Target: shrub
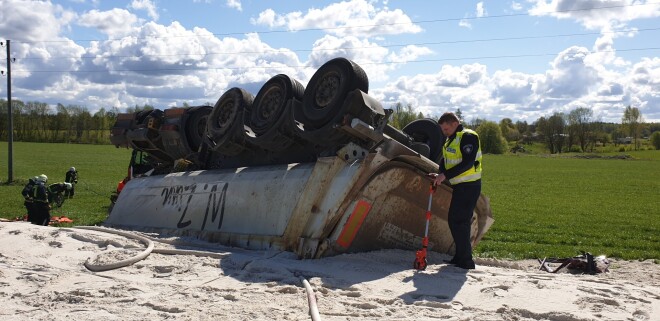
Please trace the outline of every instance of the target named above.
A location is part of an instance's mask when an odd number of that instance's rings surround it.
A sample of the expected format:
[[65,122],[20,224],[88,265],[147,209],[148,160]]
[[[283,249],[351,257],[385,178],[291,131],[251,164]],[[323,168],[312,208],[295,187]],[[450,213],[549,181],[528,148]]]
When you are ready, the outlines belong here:
[[654,132],[653,132],[650,138],[653,146],[656,150],[660,150],[660,131],[656,131]]
[[500,127],[497,123],[489,121],[484,121],[476,130],[479,135],[480,139],[481,148],[483,153],[499,154],[503,154],[507,149],[508,144],[502,135]]

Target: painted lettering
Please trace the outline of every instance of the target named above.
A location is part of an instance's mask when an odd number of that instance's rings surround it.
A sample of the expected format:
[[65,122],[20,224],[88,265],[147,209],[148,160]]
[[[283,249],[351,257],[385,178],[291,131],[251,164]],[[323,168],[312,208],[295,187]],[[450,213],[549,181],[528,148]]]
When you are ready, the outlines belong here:
[[[208,220],[210,214],[210,223],[217,223],[217,229],[221,229],[224,216],[224,210],[228,186],[228,182],[219,182],[211,184],[204,184],[203,187],[196,184],[186,185],[188,186],[180,185],[166,187],[161,190],[162,203],[163,207],[168,207],[176,209],[181,215],[176,226],[178,228],[184,228],[193,224],[193,218],[187,217],[188,210],[191,203],[196,204],[206,201],[206,207],[201,227],[202,231],[204,229]],[[194,205],[193,208],[198,208]]]
[[204,230],[208,217],[210,211],[211,213],[211,222],[215,222],[219,214],[218,224],[217,229],[219,230],[222,226],[224,216],[224,212],[226,196],[228,186],[225,182],[221,189],[220,193],[217,193],[218,187],[218,183],[211,188],[211,192],[209,194],[204,217],[201,229]]

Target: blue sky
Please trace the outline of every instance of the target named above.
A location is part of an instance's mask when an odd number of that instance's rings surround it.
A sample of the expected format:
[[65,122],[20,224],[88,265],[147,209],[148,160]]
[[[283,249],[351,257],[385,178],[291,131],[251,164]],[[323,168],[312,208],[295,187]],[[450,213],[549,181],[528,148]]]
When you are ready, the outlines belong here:
[[[12,97],[19,100],[46,102],[54,108],[56,104],[85,106],[93,113],[99,110],[149,104],[162,109],[174,106],[214,103],[230,87],[242,87],[254,94],[272,76],[283,72],[306,84],[319,66],[334,57],[342,56],[353,60],[366,71],[370,81],[370,94],[388,108],[398,102],[412,105],[416,110],[433,117],[460,108],[468,120],[478,117],[498,121],[504,117],[532,122],[540,117],[584,107],[592,109],[594,120],[620,122],[624,107],[630,105],[639,108],[646,121],[660,121],[660,1],[613,0],[427,1],[369,1],[365,0],[325,1],[163,0],[101,1],[96,0],[30,1],[3,0],[0,4],[0,41],[11,39],[12,71]],[[0,97],[6,97],[6,76],[0,79]],[[6,70],[6,48],[2,48],[0,70]]]

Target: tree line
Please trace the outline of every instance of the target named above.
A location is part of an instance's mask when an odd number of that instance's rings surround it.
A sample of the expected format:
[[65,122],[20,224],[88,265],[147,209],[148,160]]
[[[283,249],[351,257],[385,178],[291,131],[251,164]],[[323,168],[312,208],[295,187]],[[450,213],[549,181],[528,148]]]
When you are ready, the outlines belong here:
[[[550,153],[593,151],[597,145],[613,144],[617,145],[629,137],[635,149],[639,149],[641,137],[651,137],[656,148],[660,149],[654,142],[660,143],[660,123],[644,123],[642,115],[637,107],[627,106],[623,112],[621,124],[607,123],[594,119],[592,110],[584,107],[574,109],[568,113],[556,113],[547,117],[542,117],[531,123],[504,118],[498,123],[478,118],[466,122],[463,118],[461,109],[454,111],[467,127],[474,129],[480,134],[483,152],[500,154],[510,150],[509,143],[522,145],[536,141],[543,143]],[[12,120],[14,132],[13,141],[67,143],[110,144],[109,134],[119,112],[119,108],[100,109],[93,114],[84,106],[57,104],[54,109],[49,105],[41,102],[23,102],[19,100],[12,100]],[[389,123],[396,128],[401,129],[414,120],[424,118],[438,118],[415,111],[414,106],[397,103],[392,106],[393,112]],[[8,140],[8,108],[6,100],[0,98],[0,140]],[[126,108],[126,113],[155,108],[149,105]]]
[[[12,99],[13,141],[36,142],[67,143],[110,144],[109,134],[119,112],[119,108],[113,107],[109,109],[102,108],[93,114],[84,106],[74,105],[65,106],[61,104],[56,105],[54,109],[48,104],[41,102],[25,102]],[[6,100],[0,98],[0,139],[6,141],[8,137],[8,105]],[[129,108],[128,112],[145,109],[153,109],[153,106],[145,105],[146,106]]]
[[[604,146],[608,144],[618,145],[629,141],[636,150],[641,147],[641,138],[650,137],[655,148],[660,150],[660,123],[645,123],[641,113],[637,107],[627,106],[622,115],[621,124],[603,122],[594,118],[592,110],[583,106],[566,113],[557,112],[547,117],[542,117],[531,123],[504,118],[498,123],[479,118],[475,118],[469,121],[464,121],[461,109],[457,109],[455,113],[467,127],[475,130],[479,133],[483,151],[487,153],[500,154],[510,150],[515,150],[533,142],[541,142],[551,154],[566,152],[593,152],[596,146]],[[394,111],[392,125],[400,129],[413,120],[424,118],[438,118],[417,113],[411,105],[403,106],[400,102],[393,106]],[[509,143],[515,144],[513,148],[509,149]]]

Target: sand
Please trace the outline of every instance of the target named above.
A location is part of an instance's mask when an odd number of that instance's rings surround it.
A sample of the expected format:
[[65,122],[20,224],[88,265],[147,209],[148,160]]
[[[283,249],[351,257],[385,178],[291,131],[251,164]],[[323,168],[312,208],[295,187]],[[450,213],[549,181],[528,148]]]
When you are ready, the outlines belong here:
[[[301,278],[308,280],[314,290],[321,320],[565,320],[660,320],[660,266],[650,261],[636,262],[610,259],[610,272],[593,275],[570,273],[566,269],[554,275],[540,270],[537,261],[477,260],[477,269],[468,271],[442,263],[446,255],[430,252],[428,269],[416,272],[411,267],[415,255],[412,251],[388,250],[344,255],[316,260],[298,260],[293,253],[278,251],[249,251],[196,241],[194,250],[214,252],[214,257],[152,253],[132,265],[101,272],[92,272],[85,265],[86,260],[92,264],[111,263],[141,253],[146,245],[125,237],[96,231],[37,226],[24,222],[0,222],[0,320],[311,320],[307,296]],[[185,247],[156,242],[156,249],[181,249]]]

